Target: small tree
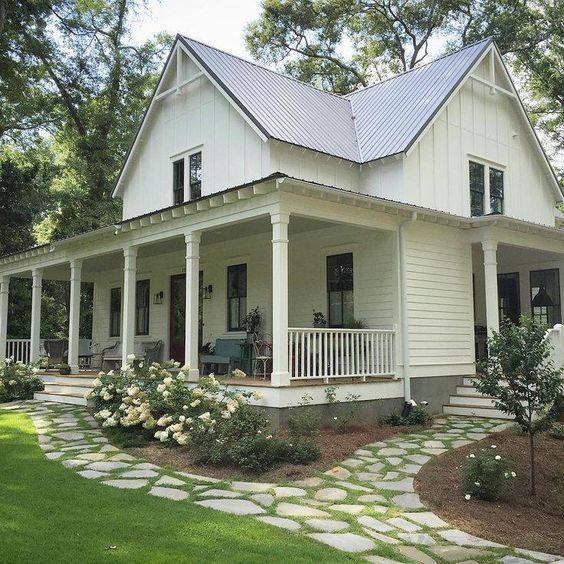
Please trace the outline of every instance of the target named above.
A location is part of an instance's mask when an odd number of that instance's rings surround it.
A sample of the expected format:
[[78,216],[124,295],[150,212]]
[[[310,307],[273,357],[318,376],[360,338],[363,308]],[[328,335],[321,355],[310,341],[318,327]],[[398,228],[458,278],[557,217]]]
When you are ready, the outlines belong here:
[[518,326],[508,321],[502,323],[499,333],[495,333],[488,341],[488,359],[481,365],[482,377],[475,381],[475,387],[482,393],[494,398],[496,407],[505,413],[514,416],[516,422],[529,437],[530,447],[530,493],[535,496],[535,462],[534,441],[536,433],[550,427],[549,410],[562,392],[562,367],[555,367],[551,357],[552,344],[545,337],[547,328],[528,317],[522,316]]

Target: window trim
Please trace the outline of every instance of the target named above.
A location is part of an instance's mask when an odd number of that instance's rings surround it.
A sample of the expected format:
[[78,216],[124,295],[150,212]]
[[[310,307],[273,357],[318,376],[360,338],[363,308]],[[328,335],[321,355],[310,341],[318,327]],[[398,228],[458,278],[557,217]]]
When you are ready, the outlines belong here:
[[[468,153],[467,166],[467,182],[469,202],[469,212],[471,217],[480,217],[488,215],[501,215],[505,214],[506,206],[507,169],[504,164],[494,162]],[[472,191],[470,181],[470,163],[475,163],[484,166],[484,189],[482,206],[483,212],[481,215],[472,215],[471,196]],[[490,173],[492,169],[501,172],[503,176],[503,182],[501,202],[502,212],[493,212],[492,207]]]
[[[346,291],[351,291],[353,296],[353,318],[354,316],[354,251],[347,251],[338,253],[326,255],[325,263],[326,271],[326,282],[327,304],[327,324],[329,328],[342,328],[346,327],[346,323],[344,319],[344,305],[343,296]],[[348,256],[349,254],[351,258],[352,272],[353,273],[351,290],[340,290],[332,292],[329,287],[330,280],[329,279],[329,260],[335,257]],[[330,301],[331,293],[335,292],[340,292],[341,296],[341,314],[342,324],[337,324],[331,322],[331,306]]]
[[[122,290],[121,286],[110,288],[110,305],[109,328],[109,337],[112,338],[121,337],[122,310]],[[113,294],[116,290],[119,292],[119,309],[117,310],[117,314],[118,318],[116,331],[113,331],[113,323],[114,313],[113,304],[114,306]]]
[[[184,188],[183,203],[187,201],[192,201],[190,190],[190,160],[191,156],[200,153],[201,155],[201,163],[202,171],[200,185],[200,191],[202,195],[204,192],[205,180],[205,176],[203,171],[203,167],[205,159],[205,155],[204,146],[202,144],[180,151],[169,157],[169,160],[172,166],[176,162],[183,160],[184,162]],[[174,167],[171,166],[171,184],[173,187],[174,179]],[[174,189],[173,192],[173,205],[182,205],[174,203]]]
[[[529,271],[529,291],[530,309],[531,317],[535,319],[534,311],[532,290],[533,288],[532,277],[534,273],[545,272],[557,272],[558,288],[558,303],[550,307],[558,308],[554,323],[552,325],[562,322],[562,316],[561,287],[560,268],[556,268],[552,268],[532,270]],[[550,326],[550,323],[547,324]]]
[[[247,313],[246,308],[243,316],[240,314],[242,313],[241,306],[241,299],[243,298],[246,300],[248,296],[248,263],[243,263],[228,265],[226,271],[226,283],[227,319],[227,331],[231,333],[245,331],[245,329],[242,325],[242,319]],[[230,273],[231,269],[239,268],[244,267],[245,277],[245,295],[243,296],[230,297],[229,294],[230,286],[229,288]],[[231,311],[231,300],[239,300],[239,318],[237,321],[237,327],[232,326]]]
[[[150,334],[150,279],[136,280],[135,312],[135,336],[146,336]],[[146,306],[143,307],[147,310],[146,321],[146,327],[144,327],[142,331],[139,331],[139,312],[142,308],[139,304],[139,291],[140,285],[147,283],[147,295],[148,297]]]
[[[189,200],[192,201],[201,198],[202,194],[203,172],[203,155],[201,150],[193,152],[189,154],[187,158],[188,162],[188,172],[186,173],[188,177],[188,182]],[[200,180],[192,183],[191,175],[192,159],[198,155],[200,156]],[[199,195],[194,198],[193,192],[194,186],[199,183]]]

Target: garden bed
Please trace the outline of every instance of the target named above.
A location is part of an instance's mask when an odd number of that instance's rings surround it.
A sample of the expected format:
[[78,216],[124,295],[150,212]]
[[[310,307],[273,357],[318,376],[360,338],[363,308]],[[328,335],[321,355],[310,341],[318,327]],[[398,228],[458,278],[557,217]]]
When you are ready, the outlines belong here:
[[[480,537],[507,545],[556,554],[564,556],[564,441],[553,438],[547,434],[539,435],[537,442],[537,496],[528,496],[529,482],[529,458],[528,437],[509,430],[472,445],[452,451],[438,457],[424,466],[416,479],[415,486],[424,503],[440,516],[455,527]],[[516,478],[509,481],[506,489],[499,500],[490,502],[475,499],[465,500],[461,479],[461,469],[467,455],[481,447],[489,447],[493,444],[497,446],[496,451],[508,459],[510,468],[517,474]]]
[[351,455],[356,450],[372,442],[383,440],[400,433],[416,432],[424,427],[418,426],[404,426],[376,425],[372,426],[351,426],[342,433],[332,428],[323,429],[318,435],[312,438],[314,443],[319,447],[321,454],[319,459],[307,465],[299,465],[286,463],[277,465],[260,475],[245,471],[235,466],[218,466],[198,464],[188,447],[167,447],[155,441],[141,447],[122,449],[127,453],[141,457],[150,462],[162,466],[166,466],[183,471],[223,479],[243,479],[266,482],[301,479],[313,475],[317,471],[327,470],[337,465]]

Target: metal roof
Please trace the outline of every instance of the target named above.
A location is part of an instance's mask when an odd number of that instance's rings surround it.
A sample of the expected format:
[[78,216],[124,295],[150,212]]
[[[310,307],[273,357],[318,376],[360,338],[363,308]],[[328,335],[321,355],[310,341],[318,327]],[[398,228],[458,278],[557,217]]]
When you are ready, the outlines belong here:
[[182,43],[203,67],[218,83],[241,109],[266,136],[359,163],[367,162],[406,151],[491,43],[491,39],[484,40],[422,66],[365,88],[346,96],[340,96],[320,90],[293,78],[276,72],[181,35]]

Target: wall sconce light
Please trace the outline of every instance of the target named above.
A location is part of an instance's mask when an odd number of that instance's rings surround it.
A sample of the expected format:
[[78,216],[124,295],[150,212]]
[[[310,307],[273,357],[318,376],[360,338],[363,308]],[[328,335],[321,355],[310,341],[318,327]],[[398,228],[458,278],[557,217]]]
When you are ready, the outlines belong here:
[[164,297],[164,293],[162,290],[154,295],[153,304],[156,305],[161,305],[163,302]]
[[210,284],[208,285],[203,287],[202,290],[202,299],[210,299],[212,298],[213,290],[213,286],[214,285]]

